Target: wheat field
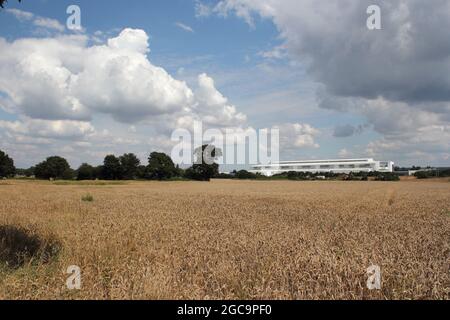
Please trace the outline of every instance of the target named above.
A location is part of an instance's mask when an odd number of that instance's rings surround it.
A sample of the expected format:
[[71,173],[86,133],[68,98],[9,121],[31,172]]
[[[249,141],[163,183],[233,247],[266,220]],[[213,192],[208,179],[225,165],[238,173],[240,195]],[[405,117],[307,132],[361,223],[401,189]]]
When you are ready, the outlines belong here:
[[[450,181],[354,182],[225,181],[217,180],[209,183],[191,182],[130,182],[118,183],[96,182],[88,183],[21,181],[0,181],[0,299],[448,299],[450,294]],[[372,265],[381,266],[381,290],[368,290],[366,269]],[[81,271],[81,289],[68,290],[66,269],[72,265],[79,266]]]

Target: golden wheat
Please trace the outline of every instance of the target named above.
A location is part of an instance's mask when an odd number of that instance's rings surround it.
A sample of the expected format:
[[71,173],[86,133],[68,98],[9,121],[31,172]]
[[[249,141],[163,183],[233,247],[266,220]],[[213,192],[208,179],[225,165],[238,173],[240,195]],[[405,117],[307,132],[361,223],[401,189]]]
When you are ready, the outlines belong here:
[[[448,299],[450,285],[449,268],[450,246],[450,184],[446,181],[385,183],[381,182],[275,182],[215,181],[208,183],[184,182],[128,182],[124,184],[93,183],[89,184],[9,181],[0,185],[0,225],[26,230],[44,243],[59,243],[50,261],[33,258],[15,269],[4,265],[0,269],[0,299]],[[70,264],[81,267],[82,290],[68,290],[65,283],[68,276],[65,272]],[[368,290],[366,268],[373,264],[381,266],[382,290]],[[86,194],[92,195],[93,202],[81,201]]]

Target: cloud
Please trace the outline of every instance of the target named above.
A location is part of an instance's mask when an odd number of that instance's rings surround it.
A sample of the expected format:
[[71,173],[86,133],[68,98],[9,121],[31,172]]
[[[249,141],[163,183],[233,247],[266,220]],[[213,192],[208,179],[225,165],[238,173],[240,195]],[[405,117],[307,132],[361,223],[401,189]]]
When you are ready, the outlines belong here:
[[203,116],[203,121],[207,124],[217,126],[232,126],[241,125],[245,123],[247,119],[245,115],[241,113],[239,113],[234,105],[229,104],[228,99],[226,98],[217,90],[213,79],[206,74],[202,74],[198,76],[198,87],[195,92],[195,96],[197,100],[197,104],[194,108]]
[[62,32],[65,30],[65,26],[62,25],[58,20],[46,18],[39,17],[35,19],[33,23],[35,26],[42,27],[48,29],[52,29],[56,31]]
[[145,31],[138,29],[133,29],[127,28],[122,31],[118,37],[108,39],[108,47],[113,50],[132,53],[134,52],[139,53],[143,55],[150,52],[149,45],[149,38]]
[[320,131],[309,124],[293,123],[286,123],[281,125],[274,126],[280,130],[280,147],[285,150],[293,149],[306,148],[318,148],[321,146],[315,142],[315,138],[320,134]]
[[402,136],[402,138],[387,136],[369,143],[365,149],[365,153],[371,156],[378,157],[390,157],[392,158],[401,153],[403,161],[411,165],[417,164],[417,159],[422,159],[431,163],[440,161],[449,159],[450,141],[450,125],[430,125],[428,126],[421,127],[416,135],[410,135],[406,134]]
[[75,78],[70,69],[80,67],[81,56],[77,57],[83,53],[83,46],[86,41],[85,37],[71,36],[52,39],[24,39],[9,43],[0,37],[0,49],[3,54],[0,57],[0,91],[6,95],[1,106],[8,111],[26,115],[32,118],[51,120],[87,120],[91,117],[89,110],[74,95],[70,94],[71,86]]
[[95,129],[89,122],[73,121],[63,120],[65,121],[54,121],[30,119],[25,119],[22,121],[6,121],[0,120],[0,128],[5,129],[11,134],[36,138],[62,139],[63,140],[78,140],[83,139],[95,133]]
[[312,0],[261,0],[225,0],[216,5],[216,11],[234,12],[238,16],[244,16],[246,21],[251,19],[253,13],[272,19],[279,30],[291,57],[310,62],[310,72],[317,80],[326,85],[328,90],[336,95],[365,97],[371,99],[380,96],[390,100],[413,101],[450,101],[450,79],[447,72],[450,67],[450,47],[445,30],[450,29],[450,2],[443,0],[434,0],[432,6],[419,0],[395,1],[382,0],[378,1],[382,11],[383,31],[371,31],[366,28],[366,9],[374,1],[347,1],[335,0],[320,2]]
[[6,12],[11,14],[14,15],[15,18],[21,21],[28,21],[33,19],[34,15],[33,13],[16,9],[12,8],[14,9],[7,9],[5,10]]
[[338,153],[339,158],[343,159],[352,157],[352,152],[351,152],[344,148],[345,149],[341,149]]
[[[205,128],[213,126],[221,128],[246,126],[246,118],[217,88],[212,78],[206,74],[200,74],[192,90],[186,82],[175,79],[164,69],[153,64],[149,59],[149,36],[141,29],[123,29],[118,36],[111,37],[99,45],[91,45],[89,35],[61,35],[44,38],[23,38],[10,42],[0,37],[0,108],[18,118],[16,121],[0,121],[0,148],[8,150],[19,159],[19,163],[29,163],[26,150],[33,150],[33,158],[41,158],[53,153],[60,153],[76,164],[86,161],[97,163],[108,153],[134,152],[143,156],[150,150],[170,151],[170,135],[173,130],[181,127],[190,129],[194,120],[203,121]],[[46,145],[44,149],[36,150],[36,145]],[[64,148],[68,140],[72,149]]]
[[342,126],[339,126],[335,127],[333,135],[334,137],[343,138],[353,136],[355,132],[355,127],[351,125],[346,125]]
[[343,138],[350,137],[355,135],[360,134],[365,130],[364,126],[360,125],[359,126],[355,126],[348,124],[340,126],[336,126],[334,130],[333,136],[337,138]]
[[0,58],[0,90],[7,96],[1,100],[3,109],[37,119],[52,120],[90,120],[95,113],[109,114],[119,122],[133,123],[164,115],[176,115],[194,110],[199,118],[211,123],[240,123],[246,118],[218,92],[212,79],[205,75],[199,76],[198,98],[185,82],[176,80],[163,69],[152,64],[147,57],[149,50],[147,34],[143,30],[125,29],[116,37],[109,39],[106,45],[87,46],[87,37],[82,35],[40,39],[21,39],[10,43],[0,38],[0,48],[3,54]]
[[205,4],[198,0],[196,0],[195,5],[195,15],[197,18],[206,17],[210,16],[212,14],[212,10],[211,6]]
[[188,32],[194,33],[194,32],[193,28],[187,25],[180,22],[176,22],[175,25],[181,29]]
[[[222,0],[210,11],[224,17],[228,14],[235,14],[254,28],[255,16],[271,20],[279,31],[281,46],[285,48],[288,58],[307,67],[309,76],[321,86],[317,93],[319,106],[326,109],[363,115],[376,132],[384,135],[381,143],[369,150],[388,150],[379,146],[393,145],[402,146],[402,150],[415,150],[420,152],[431,150],[437,154],[443,154],[447,146],[443,141],[445,135],[429,135],[428,144],[433,144],[433,148],[408,142],[420,141],[424,131],[430,130],[431,126],[450,126],[450,44],[446,30],[450,30],[450,2],[443,0],[435,0],[425,3],[420,0],[376,1],[381,8],[382,30],[369,31],[366,25],[366,8],[374,2],[367,0],[358,1],[342,0],[321,1],[309,0]],[[336,136],[352,135],[352,128],[348,127],[336,128]]]
[[286,47],[283,45],[279,45],[281,46],[277,46],[268,51],[265,51],[259,52],[259,55],[264,58],[269,59],[282,59],[286,57],[287,56],[286,51]]
[[58,20],[44,17],[38,16],[30,12],[24,11],[17,9],[6,9],[6,13],[7,12],[11,14],[15,16],[14,17],[20,21],[32,21],[34,26],[61,32],[65,31],[65,26],[61,24]]
[[223,17],[227,17],[229,11],[233,11],[237,17],[242,18],[250,27],[254,28],[254,20],[252,16],[252,12],[251,11],[245,2],[246,1],[240,1],[232,0],[230,1],[220,1],[215,7],[211,9],[211,12],[215,13]]

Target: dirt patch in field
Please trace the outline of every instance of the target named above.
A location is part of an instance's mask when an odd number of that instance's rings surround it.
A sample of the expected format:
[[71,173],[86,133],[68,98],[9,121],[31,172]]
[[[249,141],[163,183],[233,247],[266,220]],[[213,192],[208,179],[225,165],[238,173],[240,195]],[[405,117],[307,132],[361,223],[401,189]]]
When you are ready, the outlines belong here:
[[10,225],[6,225],[4,226],[0,226],[0,265],[6,266],[7,268],[16,269],[21,267],[28,263],[36,262],[45,263],[50,262],[53,257],[57,256],[60,250],[61,246],[59,242],[52,238],[45,239],[34,233],[29,230]]

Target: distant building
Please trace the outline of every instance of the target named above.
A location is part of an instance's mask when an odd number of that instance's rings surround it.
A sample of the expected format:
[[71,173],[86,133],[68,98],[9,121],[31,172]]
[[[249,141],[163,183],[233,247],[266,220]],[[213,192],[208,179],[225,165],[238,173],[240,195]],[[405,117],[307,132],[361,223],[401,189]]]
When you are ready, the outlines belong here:
[[418,169],[402,169],[394,171],[394,173],[400,176],[414,176],[417,174],[415,173],[424,172],[435,172],[437,177],[438,175],[439,177],[439,172],[442,171],[446,170],[446,168],[420,168]]
[[371,158],[365,159],[348,159],[316,160],[294,161],[287,161],[274,164],[258,165],[253,166],[251,172],[261,174],[267,176],[271,176],[292,171],[298,172],[321,173],[343,173],[348,174],[354,172],[394,172],[394,162],[390,161],[377,161]]

